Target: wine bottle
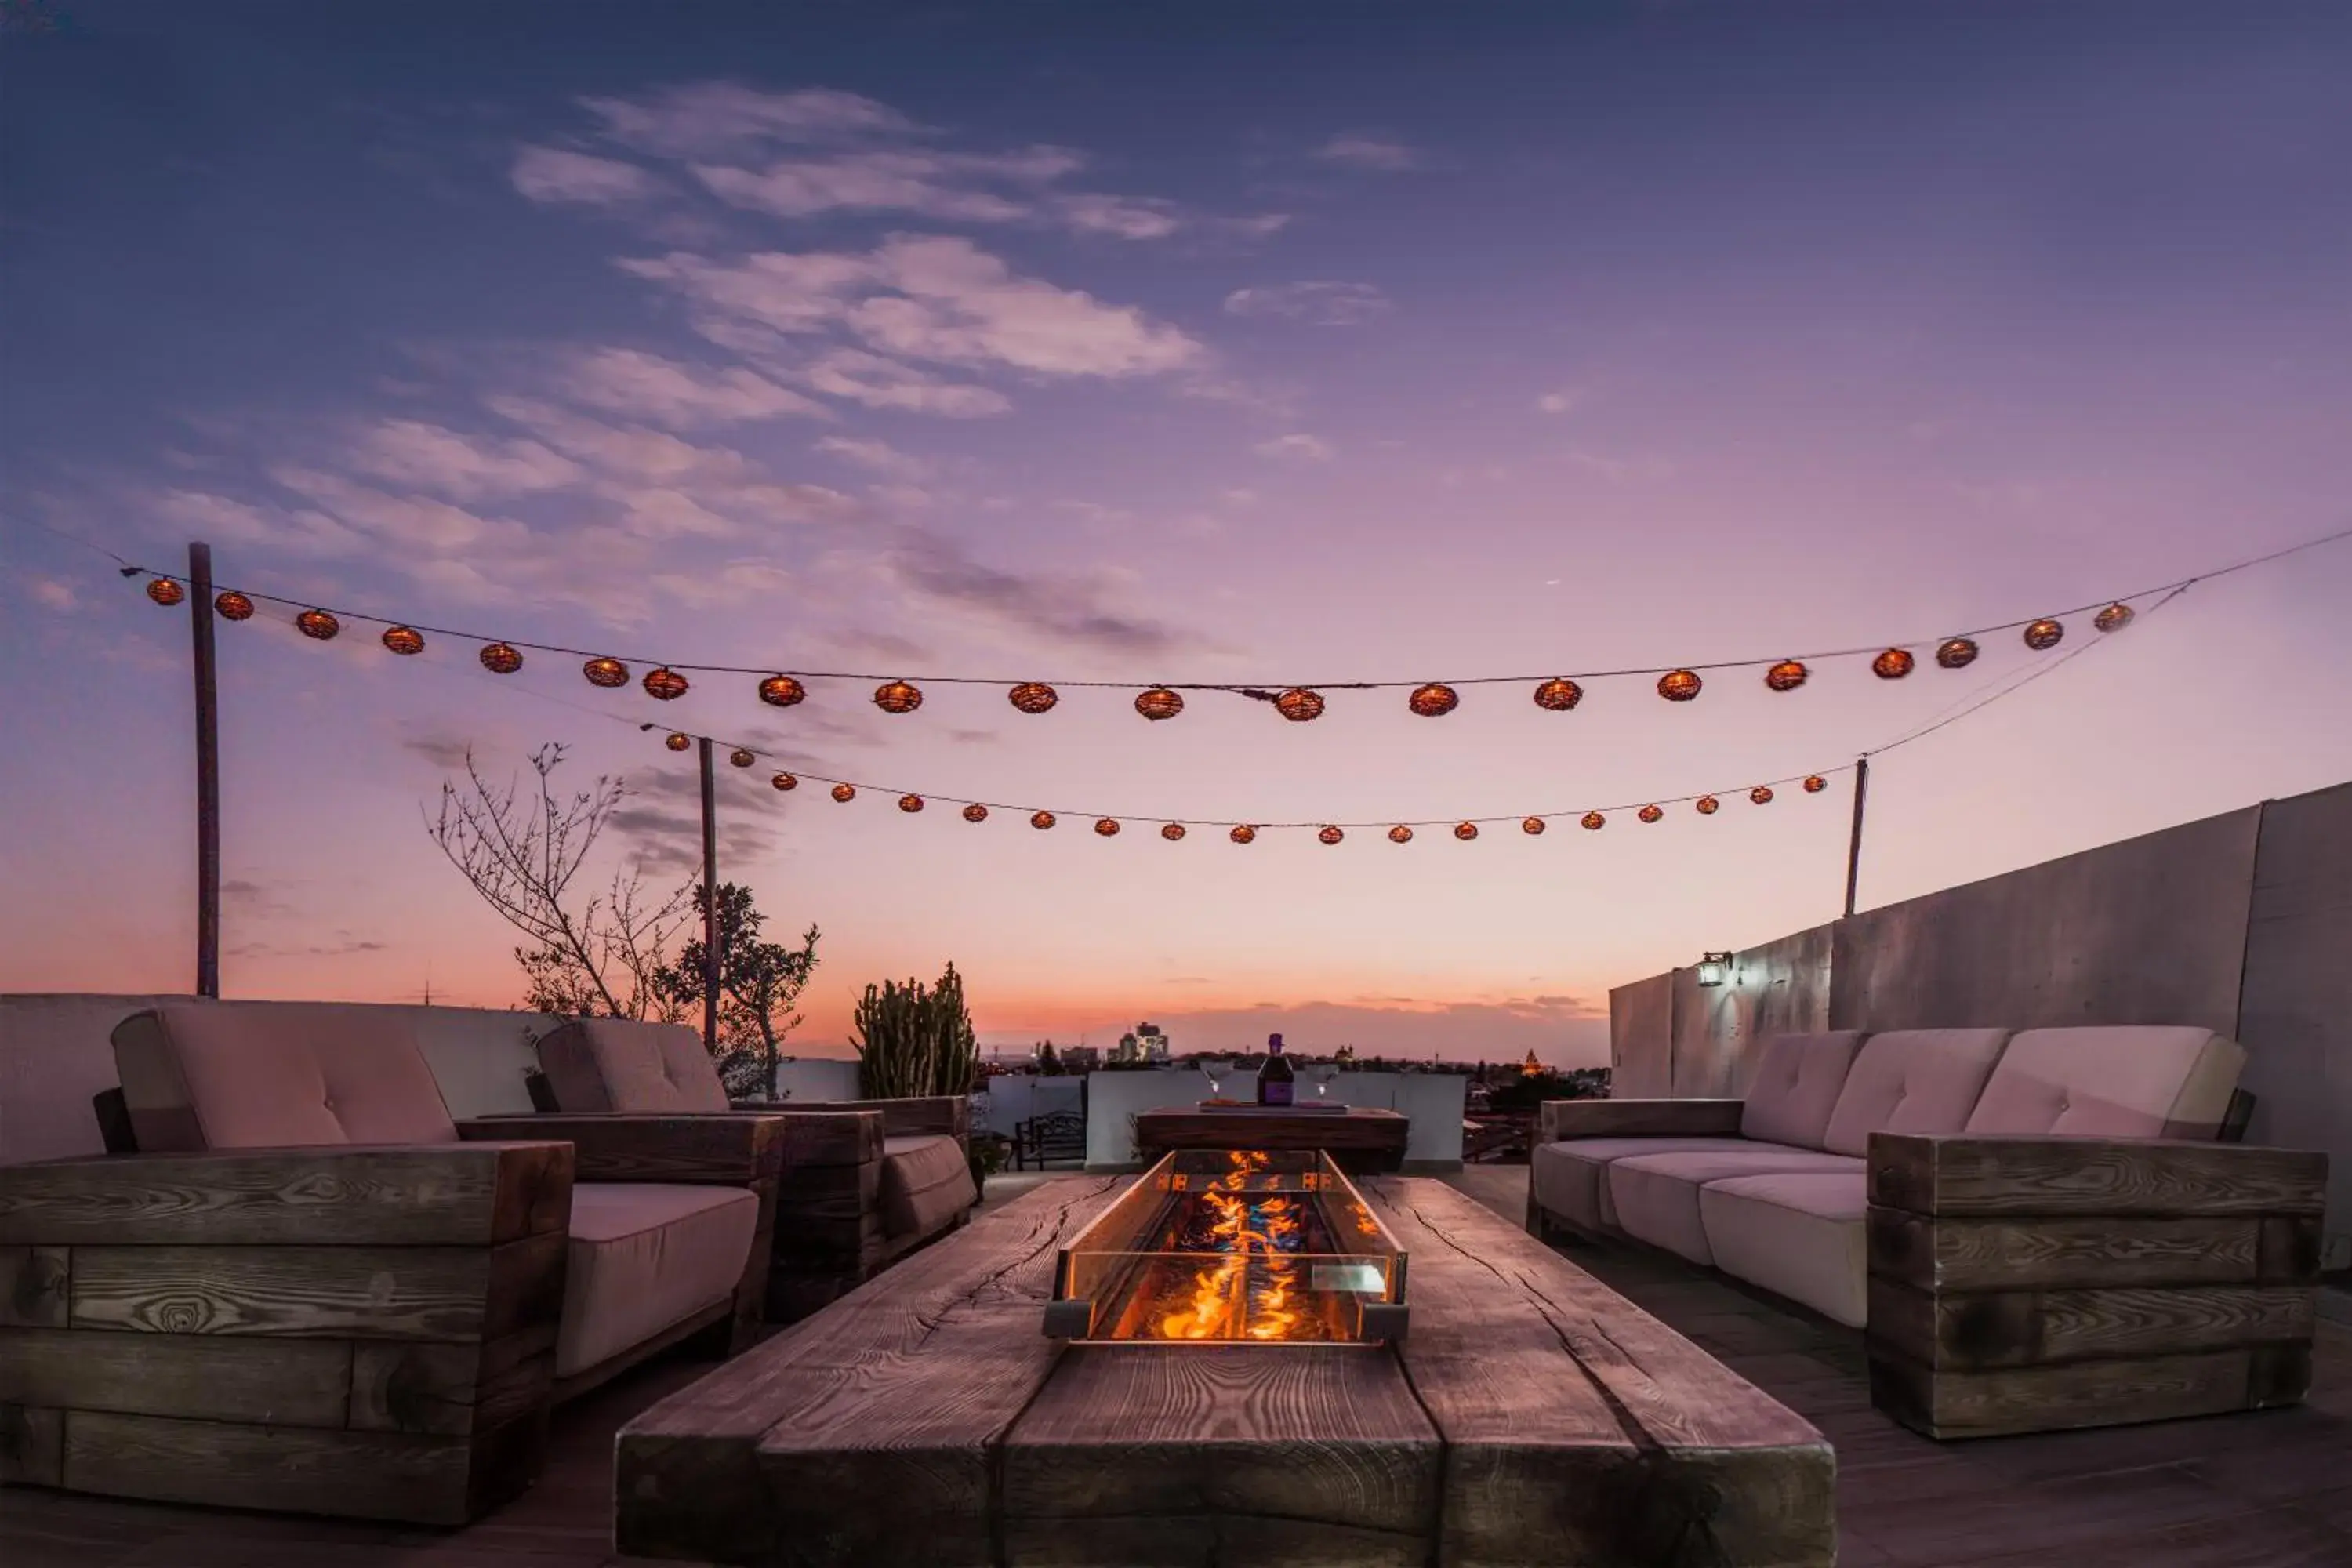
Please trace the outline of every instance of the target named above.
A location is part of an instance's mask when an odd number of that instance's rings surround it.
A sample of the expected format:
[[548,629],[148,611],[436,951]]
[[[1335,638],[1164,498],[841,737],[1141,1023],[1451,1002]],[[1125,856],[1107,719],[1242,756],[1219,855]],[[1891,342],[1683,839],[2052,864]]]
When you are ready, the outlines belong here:
[[1257,1102],[1262,1106],[1291,1106],[1294,1102],[1294,1071],[1284,1054],[1283,1036],[1276,1033],[1270,1035],[1267,1045],[1267,1058],[1257,1077]]

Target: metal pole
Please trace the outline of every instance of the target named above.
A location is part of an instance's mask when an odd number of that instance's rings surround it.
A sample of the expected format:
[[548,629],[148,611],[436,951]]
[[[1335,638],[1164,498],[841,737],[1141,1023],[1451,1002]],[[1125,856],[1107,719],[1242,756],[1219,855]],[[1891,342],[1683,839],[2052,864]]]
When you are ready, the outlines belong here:
[[702,899],[704,920],[704,1041],[707,1050],[716,1053],[721,964],[719,940],[716,880],[715,782],[712,741],[705,736],[698,741],[702,838]]
[[1855,913],[1859,869],[1862,850],[1869,764],[1867,757],[1862,757],[1855,763],[1852,825],[1843,913],[1849,919]]
[[220,869],[217,697],[211,557],[208,543],[194,541],[187,549],[196,726],[198,883],[196,994],[209,999],[219,996]]

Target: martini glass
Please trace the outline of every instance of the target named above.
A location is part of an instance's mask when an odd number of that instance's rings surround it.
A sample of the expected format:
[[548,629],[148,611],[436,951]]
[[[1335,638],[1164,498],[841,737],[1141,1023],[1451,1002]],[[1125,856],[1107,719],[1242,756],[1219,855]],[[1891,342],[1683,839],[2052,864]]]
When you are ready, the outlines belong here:
[[1197,1066],[1209,1086],[1211,1100],[1223,1099],[1223,1087],[1233,1068],[1232,1059],[1223,1057],[1207,1057],[1199,1059]]
[[1339,1074],[1339,1068],[1333,1064],[1325,1063],[1310,1066],[1303,1070],[1313,1090],[1318,1104],[1327,1101],[1330,1088]]

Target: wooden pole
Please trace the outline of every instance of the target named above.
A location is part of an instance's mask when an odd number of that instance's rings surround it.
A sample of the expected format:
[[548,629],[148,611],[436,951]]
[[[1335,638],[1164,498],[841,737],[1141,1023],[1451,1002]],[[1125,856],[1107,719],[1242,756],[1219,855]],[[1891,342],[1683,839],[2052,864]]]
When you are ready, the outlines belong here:
[[198,883],[196,994],[202,997],[219,997],[220,868],[217,696],[211,557],[208,543],[193,541],[187,550],[196,726]]
[[705,736],[698,741],[702,841],[702,900],[704,919],[704,961],[703,987],[705,994],[703,1034],[706,1049],[715,1054],[718,1030],[719,995],[721,973],[716,886],[715,780],[712,740]]
[[1868,758],[1857,759],[1854,770],[1852,824],[1843,913],[1849,919],[1855,913],[1868,781]]

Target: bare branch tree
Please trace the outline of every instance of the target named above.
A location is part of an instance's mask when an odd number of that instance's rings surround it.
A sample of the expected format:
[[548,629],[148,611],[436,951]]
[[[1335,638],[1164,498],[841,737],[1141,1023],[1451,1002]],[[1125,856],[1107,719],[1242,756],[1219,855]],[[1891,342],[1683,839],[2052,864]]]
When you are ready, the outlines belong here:
[[558,1015],[672,1018],[678,1008],[659,982],[666,952],[692,909],[692,890],[683,886],[658,902],[647,900],[635,868],[615,872],[608,890],[574,906],[572,889],[596,842],[626,795],[621,781],[600,775],[592,787],[561,797],[552,780],[565,758],[564,747],[551,742],[530,754],[537,798],[529,798],[517,779],[497,787],[483,777],[467,751],[465,788],[445,780],[437,816],[427,820],[427,831],[452,864],[495,911],[531,940],[515,952],[527,978],[526,1006]]

